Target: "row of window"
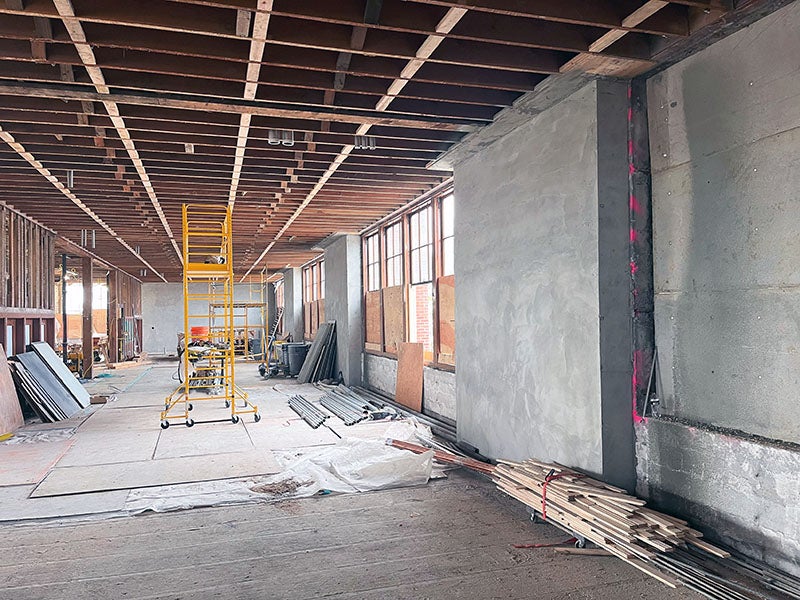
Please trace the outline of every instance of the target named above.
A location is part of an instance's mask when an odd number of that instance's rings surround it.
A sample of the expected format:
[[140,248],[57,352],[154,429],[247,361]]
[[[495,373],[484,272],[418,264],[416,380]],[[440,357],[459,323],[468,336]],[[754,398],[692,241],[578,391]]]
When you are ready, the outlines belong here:
[[400,342],[422,342],[427,363],[454,365],[455,354],[454,343],[454,197],[451,191],[412,207],[412,208],[363,236],[365,295],[365,346],[367,350],[395,354]]
[[[437,276],[445,276],[454,274],[454,195],[450,193],[439,200],[400,217],[398,221],[392,223],[365,237],[364,250],[365,254],[367,291],[374,291],[382,288],[402,285],[407,277],[411,285],[431,282]],[[408,259],[408,275],[406,271],[406,255]],[[435,252],[434,244],[438,245],[439,253]],[[403,243],[407,236],[408,244]]]

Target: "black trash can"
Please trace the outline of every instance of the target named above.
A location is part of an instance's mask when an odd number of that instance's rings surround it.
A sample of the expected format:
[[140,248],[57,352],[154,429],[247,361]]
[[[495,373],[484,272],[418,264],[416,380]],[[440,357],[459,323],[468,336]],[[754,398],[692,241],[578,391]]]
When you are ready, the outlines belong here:
[[305,343],[290,343],[284,344],[288,357],[289,376],[294,376],[298,375],[304,362],[310,346]]

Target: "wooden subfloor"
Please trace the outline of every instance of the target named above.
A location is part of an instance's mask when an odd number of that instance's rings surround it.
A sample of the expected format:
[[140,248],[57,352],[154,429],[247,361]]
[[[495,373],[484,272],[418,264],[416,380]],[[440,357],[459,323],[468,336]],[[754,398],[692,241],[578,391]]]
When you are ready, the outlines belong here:
[[3,600],[92,599],[290,599],[340,598],[357,600],[415,599],[584,599],[643,600],[699,598],[686,590],[670,590],[614,558],[556,555],[551,548],[513,549],[512,543],[558,542],[568,536],[546,524],[531,524],[521,506],[497,493],[488,481],[468,473],[451,472],[448,481],[433,481],[428,486],[342,496],[328,496],[264,505],[246,505],[112,519],[76,524],[0,527],[0,596]]

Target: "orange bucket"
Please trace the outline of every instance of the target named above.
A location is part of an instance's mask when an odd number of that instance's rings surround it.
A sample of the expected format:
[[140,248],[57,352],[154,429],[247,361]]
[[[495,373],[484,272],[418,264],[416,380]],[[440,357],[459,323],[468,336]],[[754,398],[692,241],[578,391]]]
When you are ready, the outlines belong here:
[[209,327],[205,326],[195,326],[190,328],[190,335],[193,340],[209,339]]

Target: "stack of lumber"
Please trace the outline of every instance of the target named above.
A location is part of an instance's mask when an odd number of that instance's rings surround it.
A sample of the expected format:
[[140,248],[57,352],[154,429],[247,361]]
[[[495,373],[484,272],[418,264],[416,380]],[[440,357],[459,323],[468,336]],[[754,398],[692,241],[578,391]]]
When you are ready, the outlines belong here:
[[336,358],[336,321],[321,323],[296,380],[300,383],[308,383],[331,379],[335,378]]
[[576,535],[580,536],[669,586],[676,587],[679,581],[651,564],[659,556],[687,546],[694,547],[718,557],[728,557],[729,553],[701,540],[702,534],[688,526],[687,522],[647,508],[644,501],[628,494],[624,490],[611,486],[559,465],[528,460],[523,462],[500,461],[493,474],[494,481],[500,490],[533,508],[551,522]]

